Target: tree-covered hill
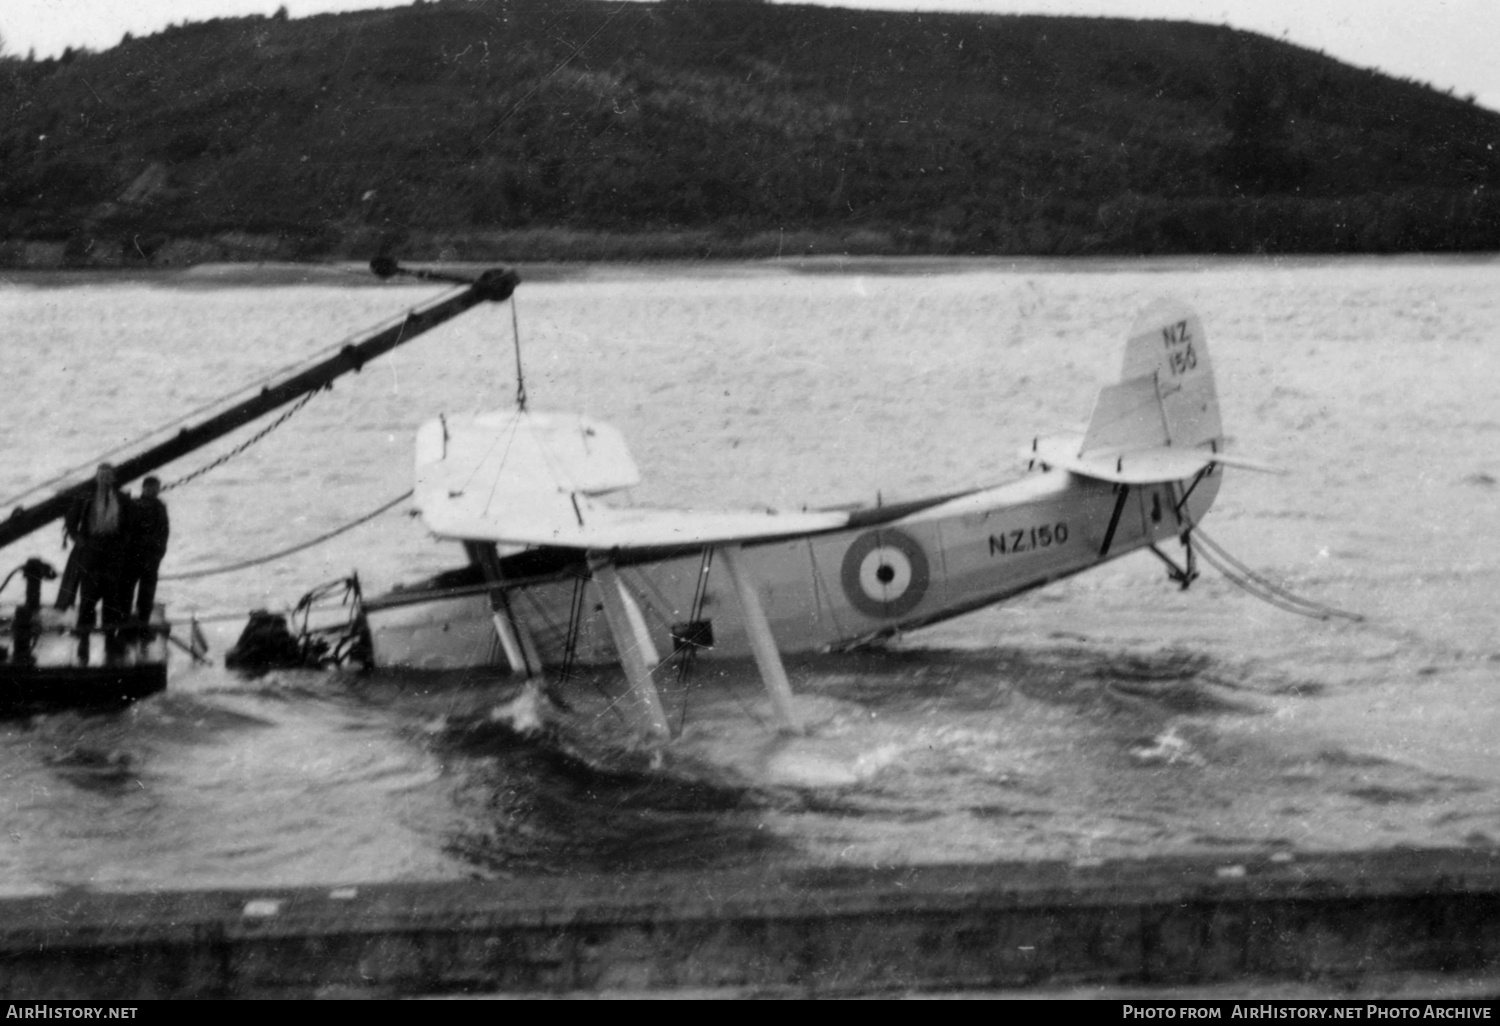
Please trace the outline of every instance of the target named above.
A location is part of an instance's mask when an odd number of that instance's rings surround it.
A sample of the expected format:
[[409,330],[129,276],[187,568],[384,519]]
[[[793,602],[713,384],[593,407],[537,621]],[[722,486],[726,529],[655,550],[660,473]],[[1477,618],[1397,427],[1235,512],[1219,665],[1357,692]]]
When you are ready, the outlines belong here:
[[64,243],[71,262],[148,261],[183,252],[183,239],[278,256],[366,255],[382,245],[476,257],[562,239],[645,238],[710,252],[749,253],[767,248],[948,253],[1371,252],[1500,249],[1500,113],[1262,36],[1201,24],[1052,17],[890,13],[719,0],[620,3],[609,0],[421,0],[408,8],[307,18],[244,18],[185,24],[99,52],[0,62],[0,234],[17,260],[24,240]]

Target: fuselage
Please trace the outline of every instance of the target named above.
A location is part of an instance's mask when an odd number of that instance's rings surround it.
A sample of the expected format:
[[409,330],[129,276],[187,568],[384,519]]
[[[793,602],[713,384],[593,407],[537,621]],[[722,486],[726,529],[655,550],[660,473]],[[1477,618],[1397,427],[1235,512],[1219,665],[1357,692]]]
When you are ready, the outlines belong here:
[[[1182,534],[1207,512],[1218,490],[1222,470],[1216,465],[1195,479],[1126,487],[1060,470],[1044,470],[1007,484],[925,502],[858,510],[844,529],[743,546],[743,563],[760,596],[776,645],[784,655],[831,650],[944,621],[1075,574],[1113,558]],[[395,669],[448,670],[507,665],[496,617],[504,616],[529,638],[528,648],[546,665],[614,663],[620,658],[586,562],[573,553],[570,564],[537,575],[506,570],[527,565],[470,543],[476,579],[471,583],[397,591],[366,603],[376,666]],[[741,606],[726,576],[698,551],[659,558],[599,556],[614,563],[659,652],[665,656],[689,638],[698,640],[701,656],[740,658],[751,653]]]

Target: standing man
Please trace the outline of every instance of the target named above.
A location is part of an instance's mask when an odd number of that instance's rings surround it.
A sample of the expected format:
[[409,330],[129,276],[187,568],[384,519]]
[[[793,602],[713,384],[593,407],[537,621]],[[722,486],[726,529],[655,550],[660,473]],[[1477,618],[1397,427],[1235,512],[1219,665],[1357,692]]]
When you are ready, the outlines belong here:
[[142,494],[131,506],[128,521],[128,550],[126,554],[128,573],[124,589],[126,612],[130,610],[130,599],[133,591],[135,619],[140,622],[139,637],[145,641],[149,636],[145,628],[151,619],[158,579],[159,566],[167,550],[170,528],[167,509],[160,497],[160,480],[154,476],[147,476],[142,483]]
[[88,665],[90,640],[95,623],[95,606],[103,604],[102,620],[105,633],[106,660],[111,661],[123,651],[117,625],[124,615],[121,579],[124,572],[122,544],[127,516],[127,498],[115,487],[113,466],[106,463],[98,467],[93,488],[78,498],[66,519],[68,531],[75,538],[79,588],[79,606],[76,627],[79,665]]

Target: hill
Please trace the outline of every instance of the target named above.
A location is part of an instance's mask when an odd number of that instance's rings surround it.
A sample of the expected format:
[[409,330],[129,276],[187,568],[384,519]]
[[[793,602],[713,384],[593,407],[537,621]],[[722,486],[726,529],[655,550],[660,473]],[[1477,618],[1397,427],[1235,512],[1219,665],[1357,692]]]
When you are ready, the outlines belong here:
[[353,257],[396,246],[408,256],[525,257],[853,252],[1036,254],[1451,251],[1500,249],[1500,115],[1411,81],[1398,81],[1265,36],[1202,24],[1029,16],[887,13],[727,0],[664,0],[651,4],[580,0],[421,0],[411,7],[300,19],[255,17],[184,24],[101,52],[0,62],[0,258],[19,262],[56,250],[72,263],[155,262],[216,256]]

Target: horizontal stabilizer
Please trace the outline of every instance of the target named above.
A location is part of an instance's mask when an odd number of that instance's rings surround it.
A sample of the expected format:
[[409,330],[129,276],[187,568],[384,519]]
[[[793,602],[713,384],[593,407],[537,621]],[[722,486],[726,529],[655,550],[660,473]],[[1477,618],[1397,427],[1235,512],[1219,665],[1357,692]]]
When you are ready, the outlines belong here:
[[1060,468],[1079,475],[1118,484],[1139,485],[1183,480],[1192,477],[1213,463],[1269,473],[1284,473],[1280,469],[1257,461],[1201,448],[1152,447],[1111,454],[1091,453],[1079,455],[1084,440],[1078,436],[1037,438],[1023,454],[1028,458],[1050,467]]

